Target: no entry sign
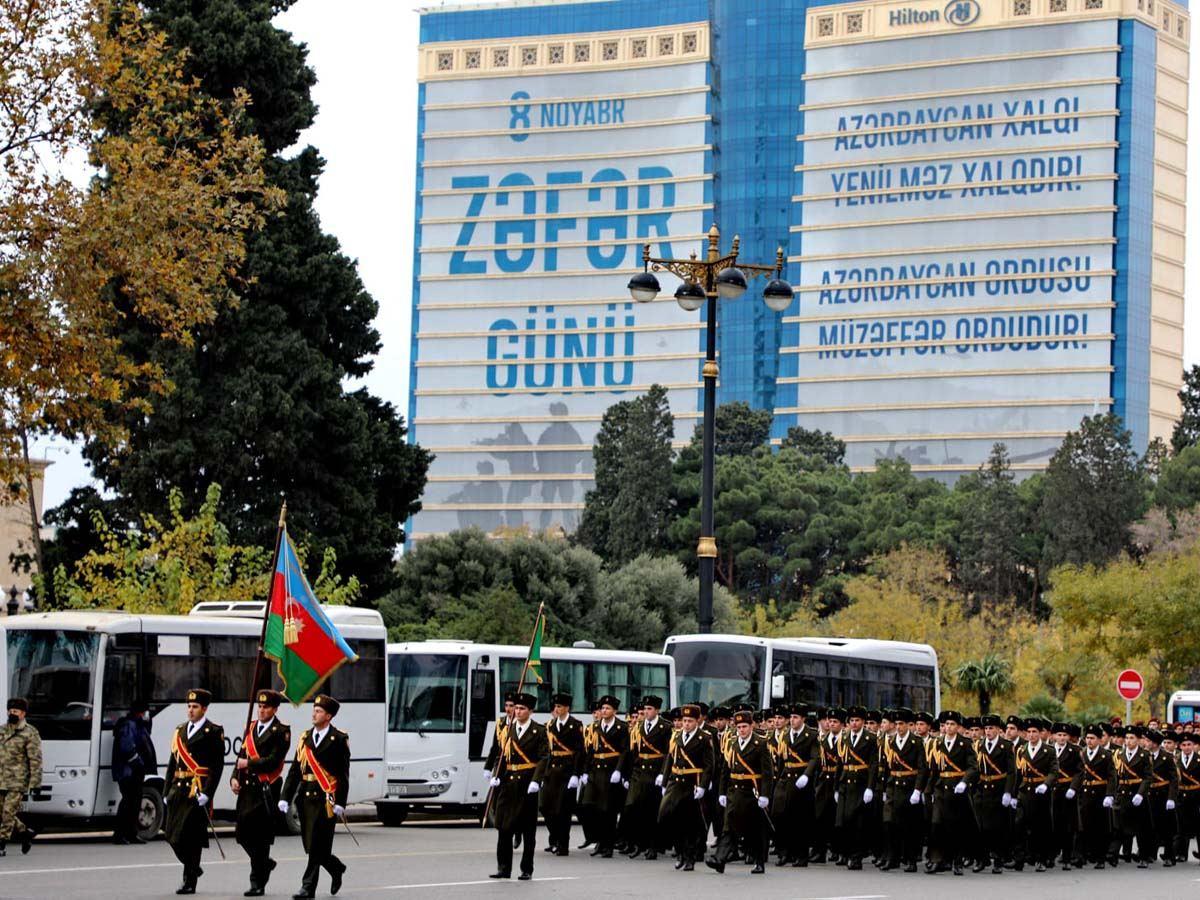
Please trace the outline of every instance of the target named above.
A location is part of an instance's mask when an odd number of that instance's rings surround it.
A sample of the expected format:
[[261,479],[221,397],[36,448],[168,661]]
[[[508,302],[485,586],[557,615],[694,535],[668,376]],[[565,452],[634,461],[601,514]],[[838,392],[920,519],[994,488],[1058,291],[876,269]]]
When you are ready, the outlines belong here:
[[1144,680],[1136,670],[1126,669],[1119,674],[1116,685],[1119,696],[1123,699],[1131,702],[1138,699],[1142,695],[1144,688]]

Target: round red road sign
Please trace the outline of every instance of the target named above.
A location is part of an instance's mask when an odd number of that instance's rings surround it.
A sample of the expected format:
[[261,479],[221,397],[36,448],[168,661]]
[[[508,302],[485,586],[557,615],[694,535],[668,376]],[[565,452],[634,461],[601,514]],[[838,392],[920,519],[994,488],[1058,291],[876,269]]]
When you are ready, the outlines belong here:
[[1121,698],[1128,701],[1136,700],[1142,695],[1144,688],[1144,680],[1136,670],[1126,669],[1119,674],[1116,684],[1118,693]]

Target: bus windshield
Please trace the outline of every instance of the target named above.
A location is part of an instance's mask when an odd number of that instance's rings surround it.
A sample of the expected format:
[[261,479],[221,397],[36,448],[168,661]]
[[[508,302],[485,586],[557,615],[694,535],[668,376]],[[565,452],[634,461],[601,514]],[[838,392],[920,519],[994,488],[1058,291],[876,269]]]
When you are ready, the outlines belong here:
[[468,658],[462,655],[422,654],[391,654],[389,658],[389,732],[465,732]]
[[8,697],[25,697],[29,703],[28,721],[37,728],[42,740],[89,740],[91,736],[94,691],[100,636],[94,632],[24,629],[6,629],[9,674]]
[[766,652],[764,647],[730,642],[681,641],[669,644],[666,652],[674,657],[675,663],[678,699],[680,703],[705,702],[711,706],[718,705],[730,706],[743,701],[758,709],[761,704],[761,689]]

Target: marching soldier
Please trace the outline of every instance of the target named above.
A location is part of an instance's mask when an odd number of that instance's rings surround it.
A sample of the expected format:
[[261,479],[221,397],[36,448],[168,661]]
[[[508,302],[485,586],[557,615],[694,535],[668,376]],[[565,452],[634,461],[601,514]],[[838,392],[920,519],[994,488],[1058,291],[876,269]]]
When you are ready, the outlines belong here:
[[1055,723],[1053,727],[1054,746],[1057,774],[1051,794],[1052,851],[1060,858],[1061,867],[1066,871],[1070,870],[1078,855],[1076,845],[1079,817],[1077,795],[1082,783],[1083,774],[1080,748],[1070,742],[1072,726],[1065,723]]
[[612,858],[618,815],[623,806],[624,794],[622,766],[629,749],[629,728],[616,715],[620,702],[616,697],[608,695],[599,698],[598,705],[600,717],[589,738],[585,751],[585,770],[580,780],[584,787],[582,805],[591,819],[596,846],[591,855]]
[[243,896],[263,896],[271,873],[277,865],[269,854],[274,841],[276,812],[279,800],[282,774],[291,745],[290,727],[278,720],[277,713],[283,695],[273,690],[262,690],[257,693],[258,718],[248,729],[229,786],[237,798],[236,839],[251,860],[250,887]]
[[1154,842],[1151,858],[1156,858],[1160,847],[1164,849],[1163,864],[1166,868],[1175,865],[1174,843],[1176,832],[1176,811],[1179,775],[1175,757],[1161,748],[1165,737],[1159,732],[1151,730],[1146,733],[1150,752],[1152,772],[1148,801],[1154,830]]
[[677,869],[693,872],[695,862],[702,857],[707,836],[707,821],[702,804],[714,775],[714,744],[710,736],[699,727],[700,708],[690,703],[680,708],[682,729],[670,737],[667,752],[656,782],[663,790],[657,821],[667,840],[673,845],[678,856]]
[[1127,858],[1131,853],[1132,842],[1136,838],[1139,849],[1138,868],[1147,868],[1151,857],[1151,846],[1154,840],[1149,808],[1146,802],[1153,773],[1152,762],[1147,752],[1139,746],[1139,727],[1114,728],[1114,734],[1123,733],[1124,747],[1113,751],[1112,757],[1115,770],[1116,793],[1114,799],[1115,824],[1113,836],[1110,842],[1109,863],[1115,866],[1118,853],[1124,848]]
[[734,855],[739,839],[744,842],[749,859],[755,864],[751,874],[762,874],[767,853],[769,820],[767,810],[774,780],[772,753],[766,740],[753,732],[753,715],[745,710],[735,714],[734,719],[737,734],[729,744],[718,802],[725,810],[725,828],[712,856],[706,859],[706,865],[720,873]]
[[883,867],[887,870],[897,869],[903,861],[905,872],[916,872],[924,827],[921,804],[928,777],[928,770],[924,744],[912,729],[915,717],[911,710],[902,708],[893,713],[895,730],[894,736],[882,744],[881,773],[884,780],[886,797],[883,816],[884,825],[888,832],[888,856]]
[[583,725],[569,712],[574,698],[563,692],[552,696],[553,707],[551,720],[546,727],[549,756],[541,791],[541,806],[548,833],[548,844],[546,851],[561,856],[569,855],[571,818],[576,802],[579,777],[583,770]]
[[868,834],[867,829],[869,810],[873,802],[879,751],[875,736],[865,729],[866,711],[861,707],[850,707],[847,711],[847,729],[842,732],[838,742],[839,768],[836,831],[840,836],[841,854],[849,870],[861,870],[863,858],[868,848]]
[[501,750],[507,730],[513,719],[513,703],[515,696],[515,692],[507,692],[504,696],[504,712],[496,718],[492,743],[485,761],[486,776],[491,779],[501,754]]
[[500,758],[502,765],[495,771],[490,784],[495,790],[495,822],[497,830],[497,871],[488,877],[502,879],[511,878],[514,837],[520,834],[522,846],[519,880],[531,880],[533,871],[537,820],[537,797],[547,765],[549,745],[545,729],[530,718],[537,699],[528,693],[517,693],[513,700],[513,720],[510,724]]
[[1007,857],[1010,819],[1009,811],[1013,801],[1016,773],[1015,758],[1012,744],[1001,735],[1001,719],[997,716],[989,715],[981,717],[984,735],[976,748],[979,773],[975,797],[975,807],[980,829],[980,847],[974,867],[974,872],[981,872],[991,859],[993,873],[1002,873],[1002,866]]
[[[724,827],[723,812],[717,804],[718,791],[721,768],[724,763],[723,748],[734,735],[734,731],[731,725],[732,710],[724,706],[715,706],[711,711],[711,723],[702,723],[701,728],[706,730],[710,738],[713,755],[712,775],[704,796],[700,802],[706,820],[710,825],[715,839],[719,838]],[[702,718],[705,714],[706,704],[699,704]]]
[[629,752],[625,759],[623,769],[627,774],[628,792],[621,819],[629,857],[634,858],[643,853],[648,860],[657,859],[658,841],[655,828],[662,794],[660,790],[664,763],[673,728],[658,714],[663,702],[661,697],[647,695],[641,700],[642,720],[631,728]]
[[837,862],[838,845],[832,841],[836,817],[838,780],[840,776],[840,760],[837,749],[837,743],[845,714],[840,708],[830,708],[825,712],[826,734],[817,742],[818,762],[817,781],[814,793],[813,851],[809,862],[825,863],[827,850],[831,853],[831,862]]
[[200,865],[202,850],[207,847],[211,821],[212,798],[219,785],[224,763],[224,736],[222,727],[207,720],[207,710],[212,698],[209,691],[197,688],[187,692],[187,721],[177,728],[172,738],[171,753],[166,772],[167,793],[164,832],[167,840],[183,867],[183,881],[176,894],[187,895],[195,893],[198,880],[203,873]]
[[1021,872],[1027,860],[1035,861],[1037,872],[1043,872],[1053,853],[1051,826],[1051,791],[1058,777],[1056,756],[1053,749],[1043,739],[1043,725],[1040,719],[1028,719],[1025,744],[1018,749],[1016,756],[1018,798],[1017,815],[1018,833],[1014,869]]
[[338,894],[348,867],[331,851],[337,819],[343,819],[348,792],[351,758],[348,735],[331,724],[341,704],[329,695],[320,694],[313,700],[312,728],[302,734],[278,804],[279,811],[286,814],[292,801],[298,803],[303,845],[308,858],[300,889],[292,896],[297,900],[314,897],[321,868],[330,873],[330,894]]
[[944,714],[943,735],[935,740],[929,754],[930,764],[928,797],[932,807],[931,826],[931,855],[925,871],[931,875],[951,869],[955,875],[963,875],[962,861],[973,813],[968,790],[978,777],[978,761],[970,742],[958,733],[963,718],[957,711],[948,711]]
[[1197,738],[1192,732],[1185,732],[1180,735],[1180,753],[1178,765],[1180,779],[1177,810],[1179,821],[1179,828],[1175,844],[1175,859],[1186,864],[1189,845],[1193,839],[1197,840],[1200,851],[1200,758],[1197,754]]
[[1080,753],[1080,763],[1082,778],[1080,782],[1078,806],[1080,828],[1079,841],[1079,851],[1087,862],[1097,869],[1104,869],[1108,849],[1110,813],[1116,788],[1112,753],[1102,745],[1105,733],[1099,726],[1091,725],[1085,731],[1085,747]]
[[776,763],[779,776],[776,780],[771,808],[779,866],[789,864],[796,867],[807,867],[809,859],[814,809],[814,794],[819,762],[816,731],[806,725],[807,708],[800,703],[790,707],[789,728],[782,733],[776,747]]
[[15,833],[20,835],[22,852],[27,855],[37,834],[17,817],[23,799],[41,785],[43,759],[40,736],[36,728],[27,722],[28,702],[22,698],[11,698],[8,702],[7,722],[0,730],[0,857],[6,856],[6,845]]

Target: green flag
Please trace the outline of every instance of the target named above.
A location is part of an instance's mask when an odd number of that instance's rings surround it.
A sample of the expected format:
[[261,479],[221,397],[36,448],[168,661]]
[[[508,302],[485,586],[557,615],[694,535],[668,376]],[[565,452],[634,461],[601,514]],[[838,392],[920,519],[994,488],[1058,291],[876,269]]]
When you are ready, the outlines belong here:
[[542,641],[544,636],[545,618],[543,607],[539,606],[526,665],[527,672],[532,672],[539,685],[543,680],[540,670]]

